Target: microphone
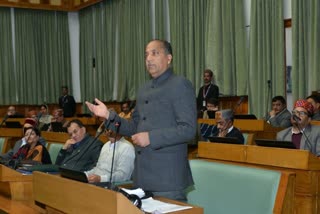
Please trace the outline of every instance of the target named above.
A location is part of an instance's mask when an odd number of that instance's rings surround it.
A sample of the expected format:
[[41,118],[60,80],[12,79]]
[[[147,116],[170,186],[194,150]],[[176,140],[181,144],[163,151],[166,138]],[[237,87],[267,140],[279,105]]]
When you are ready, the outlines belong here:
[[[104,131],[107,130],[110,124],[109,120],[107,124],[101,132],[96,134],[96,135],[92,141],[88,143],[88,147],[87,145],[86,150],[89,150],[92,145],[94,145],[94,144]],[[75,162],[72,167],[73,168],[75,167],[78,162],[82,157],[85,153],[82,153]],[[101,125],[102,126],[101,124],[99,127],[99,129]],[[102,124],[104,123],[103,121]]]
[[105,130],[102,129],[102,128],[104,124],[104,121],[103,121],[98,128],[95,136],[96,138],[99,134],[100,137],[100,133]]
[[306,139],[306,143],[308,147],[310,152],[312,152],[312,145],[309,139],[305,133],[301,128],[300,124],[299,123],[301,120],[297,115],[293,114],[293,116],[292,116],[296,123],[297,123],[297,127],[298,129],[303,135]]
[[271,80],[267,80],[268,89],[267,93],[267,97],[266,100],[267,98],[266,104],[267,108],[266,106],[266,114],[267,116],[265,117],[270,118],[268,117],[269,109],[269,104],[270,106],[269,101],[270,103],[269,99],[271,94]]
[[244,102],[245,98],[244,96],[241,96],[233,110],[234,113],[238,107],[239,108],[242,103]]
[[296,115],[294,113],[292,116],[294,121],[298,123],[302,120]]
[[0,129],[4,123],[9,117],[9,116],[10,115],[6,114],[3,119],[0,125]]
[[112,155],[111,170],[110,172],[109,187],[107,188],[112,189],[112,179],[113,171],[114,161],[116,146],[117,138],[119,131],[119,130],[121,123],[120,121],[116,121],[115,124],[116,129],[115,138],[114,146]]

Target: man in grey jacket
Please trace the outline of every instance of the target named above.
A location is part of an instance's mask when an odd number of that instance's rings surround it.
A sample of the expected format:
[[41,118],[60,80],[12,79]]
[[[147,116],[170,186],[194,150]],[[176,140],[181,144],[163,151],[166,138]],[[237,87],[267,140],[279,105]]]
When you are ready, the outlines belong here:
[[292,141],[296,148],[303,150],[308,150],[316,156],[320,156],[320,127],[315,125],[311,125],[310,123],[313,112],[313,107],[310,103],[305,100],[301,99],[296,101],[295,103],[291,121],[292,122],[292,126],[278,133],[277,134],[277,140],[288,141]]
[[275,127],[279,127],[286,128],[291,126],[291,113],[288,111],[285,98],[282,96],[276,96],[272,98],[272,110],[265,116],[265,120],[271,125]]
[[133,176],[134,186],[151,192],[156,196],[161,196],[177,200],[186,201],[185,188],[193,184],[193,181],[188,160],[187,147],[187,142],[195,136],[197,123],[195,90],[194,92],[191,82],[182,77],[174,75],[171,67],[172,57],[172,49],[169,42],[162,40],[154,40],[149,42],[145,49],[145,59],[146,67],[152,79],[139,89],[137,95],[136,106],[132,115],[132,120],[128,121],[119,117],[115,112],[109,111],[105,105],[99,100],[95,99],[97,105],[86,102],[87,106],[95,115],[106,119],[106,127],[110,126],[111,129],[117,129],[115,125],[121,123],[119,130],[120,133],[127,136],[132,136],[132,140],[135,145],[136,158]]

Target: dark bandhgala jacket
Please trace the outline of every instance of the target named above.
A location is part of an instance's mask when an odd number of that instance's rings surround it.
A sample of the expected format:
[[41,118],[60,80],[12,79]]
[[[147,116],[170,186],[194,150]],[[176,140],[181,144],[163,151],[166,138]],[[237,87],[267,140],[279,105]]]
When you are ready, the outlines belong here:
[[[150,145],[146,147],[135,147],[136,153],[135,167],[133,175],[134,183],[134,187],[139,187],[149,191],[175,191],[182,190],[193,183],[191,172],[188,159],[187,142],[195,137],[197,126],[196,103],[195,93],[193,88],[191,82],[182,77],[177,76],[169,69],[159,77],[148,82],[138,90],[137,103],[130,122],[118,117],[113,111],[110,115],[109,119],[106,123],[113,119],[121,121],[120,133],[129,136],[141,132],[149,132]],[[109,126],[113,128],[113,123]]]

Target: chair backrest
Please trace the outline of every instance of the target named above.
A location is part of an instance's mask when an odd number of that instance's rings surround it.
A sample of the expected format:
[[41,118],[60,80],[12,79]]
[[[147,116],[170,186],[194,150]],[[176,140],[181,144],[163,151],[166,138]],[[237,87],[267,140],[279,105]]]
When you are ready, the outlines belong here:
[[232,213],[243,214],[272,214],[278,189],[279,182],[281,177],[281,172],[270,170],[266,170],[250,167],[246,167],[235,165],[218,163],[204,160],[190,160],[190,164],[195,185],[187,190],[188,203],[203,207],[205,214],[228,214]]
[[0,153],[4,153],[5,151],[4,150],[4,146],[7,141],[8,140],[4,137],[0,137]]
[[254,133],[243,133],[244,141],[244,145],[253,145],[254,143]]
[[58,157],[59,152],[63,146],[63,144],[61,143],[52,142],[48,142],[48,151],[50,155],[52,163],[54,164],[56,161],[57,155]]

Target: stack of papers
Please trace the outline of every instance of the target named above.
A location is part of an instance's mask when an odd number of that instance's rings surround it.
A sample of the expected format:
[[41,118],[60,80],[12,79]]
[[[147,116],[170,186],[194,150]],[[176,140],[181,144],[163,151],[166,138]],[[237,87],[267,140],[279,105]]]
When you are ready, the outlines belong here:
[[142,210],[146,212],[153,213],[167,213],[181,210],[190,209],[193,207],[189,206],[184,206],[173,204],[162,202],[158,200],[156,200],[151,197],[143,200],[142,201]]

